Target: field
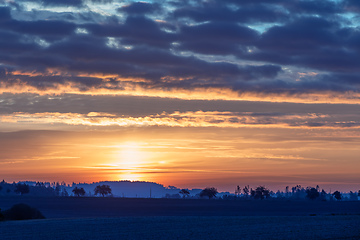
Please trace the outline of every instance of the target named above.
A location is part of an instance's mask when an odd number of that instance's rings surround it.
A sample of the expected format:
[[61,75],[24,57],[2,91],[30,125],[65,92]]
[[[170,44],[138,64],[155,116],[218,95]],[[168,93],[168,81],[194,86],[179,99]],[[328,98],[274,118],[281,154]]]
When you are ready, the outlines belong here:
[[241,239],[360,239],[360,202],[321,202],[299,201],[229,201],[207,200],[139,199],[113,198],[61,198],[9,197],[0,199],[0,208],[6,209],[19,202],[26,203],[39,209],[48,219],[44,220],[10,221],[0,223],[0,239]]

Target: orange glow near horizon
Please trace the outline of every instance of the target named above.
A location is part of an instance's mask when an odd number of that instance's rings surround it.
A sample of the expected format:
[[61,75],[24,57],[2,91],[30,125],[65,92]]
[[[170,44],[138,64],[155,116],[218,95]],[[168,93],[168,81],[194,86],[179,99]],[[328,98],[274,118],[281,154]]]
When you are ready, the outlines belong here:
[[[306,186],[314,183],[326,186],[337,184],[354,187],[359,179],[358,146],[360,140],[354,131],[343,136],[336,130],[326,137],[320,129],[305,133],[301,130],[281,129],[212,129],[212,131],[198,129],[174,128],[155,129],[151,128],[141,129],[135,128],[121,131],[67,132],[21,132],[8,134],[21,137],[17,145],[3,141],[5,151],[0,154],[3,160],[1,164],[2,176],[6,181],[33,180],[38,181],[93,182],[108,180],[115,181],[123,180],[140,181],[150,181],[179,187],[200,188],[213,185],[223,191],[232,191],[234,186],[247,184],[258,185],[262,184],[277,189],[281,189],[285,186],[300,184]],[[349,135],[354,143],[347,143]],[[316,145],[312,138],[318,138]],[[267,136],[273,136],[269,142]],[[335,136],[340,140],[334,140]]]

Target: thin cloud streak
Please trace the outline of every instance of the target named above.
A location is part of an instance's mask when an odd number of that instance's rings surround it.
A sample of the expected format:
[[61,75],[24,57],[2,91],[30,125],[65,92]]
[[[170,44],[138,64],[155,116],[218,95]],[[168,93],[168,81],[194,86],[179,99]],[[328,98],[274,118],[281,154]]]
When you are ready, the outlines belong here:
[[115,89],[111,86],[107,87],[105,82],[104,86],[92,87],[83,89],[81,85],[69,82],[62,84],[56,84],[52,87],[47,87],[40,89],[22,82],[17,82],[16,84],[0,83],[0,94],[4,94],[8,93],[13,94],[20,94],[29,93],[36,94],[40,96],[60,96],[64,94],[72,94],[82,96],[127,96],[154,97],[187,100],[216,100],[239,101],[271,102],[276,103],[282,103],[286,102],[291,103],[298,103],[311,104],[315,103],[320,104],[360,104],[360,93],[350,91],[343,94],[332,92],[301,93],[294,95],[285,93],[281,94],[277,93],[266,93],[246,92],[240,93],[227,88],[195,88],[191,90],[177,89],[171,89],[171,91],[156,89],[143,88],[127,82],[121,85],[120,89]]
[[[4,123],[49,124],[58,124],[92,126],[115,126],[124,127],[137,126],[141,127],[152,126],[183,127],[205,127],[228,128],[241,128],[245,127],[254,128],[301,128],[336,129],[349,128],[356,129],[360,128],[360,121],[356,120],[343,120],[339,121],[338,116],[334,116],[312,113],[299,115],[291,114],[268,113],[264,114],[254,113],[212,112],[208,112],[199,111],[195,112],[179,112],[158,114],[140,117],[122,116],[118,116],[114,114],[97,112],[91,112],[87,114],[50,112],[38,113],[29,113],[19,112],[11,114],[6,114],[0,115],[0,121]],[[357,115],[349,116],[356,119]]]

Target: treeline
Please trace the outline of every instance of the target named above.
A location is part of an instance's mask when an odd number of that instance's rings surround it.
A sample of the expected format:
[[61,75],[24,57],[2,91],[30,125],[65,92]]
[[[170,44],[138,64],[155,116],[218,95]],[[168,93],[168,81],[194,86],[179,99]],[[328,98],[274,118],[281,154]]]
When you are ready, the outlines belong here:
[[[274,192],[264,186],[259,186],[253,189],[248,185],[243,187],[237,186],[234,194],[228,193],[219,193],[215,187],[208,187],[193,195],[190,194],[191,191],[187,189],[179,189],[179,193],[169,194],[165,194],[164,198],[175,198],[198,199],[204,198],[207,199],[224,199],[228,200],[233,199],[257,199],[261,200],[268,199],[278,200],[285,199],[293,199],[297,200],[304,199],[325,201],[332,200],[348,200],[353,201],[360,200],[360,190],[357,192],[342,193],[338,191],[332,192],[327,192],[318,186],[305,188],[299,185],[292,187],[287,186],[284,191],[280,191]],[[8,183],[3,180],[0,184],[0,196],[22,195],[37,196],[60,196],[64,197],[73,196],[79,197],[86,196],[113,196],[112,190],[110,186],[105,184],[99,185],[94,188],[93,191],[87,190],[87,192],[78,184],[73,183],[72,186],[63,182],[62,183],[56,182],[28,182]]]
[[69,196],[69,194],[66,189],[67,185],[63,182],[64,183],[53,182],[55,183],[44,182],[28,183],[22,182],[14,183],[16,182],[11,183],[7,183],[4,179],[0,184],[0,196],[3,196],[20,195],[43,196]]
[[258,200],[271,199],[275,200],[288,199],[300,200],[302,199],[326,201],[330,200],[346,200],[353,201],[360,200],[360,190],[357,192],[342,193],[338,191],[332,192],[326,192],[323,188],[321,191],[319,186],[313,187],[307,187],[305,188],[300,185],[297,185],[291,188],[291,189],[287,186],[284,191],[280,191],[274,192],[264,186],[259,186],[254,189],[249,187],[249,185],[243,187],[237,186],[234,194],[225,194],[220,197],[217,197],[218,192],[216,188],[212,187],[203,189],[200,193],[193,196],[190,193],[188,189],[181,189],[178,194],[166,195],[165,198],[185,198],[189,199],[204,198],[213,199],[213,198],[230,200],[233,199],[260,199]]
[[[274,192],[270,190],[264,186],[260,186],[254,189],[250,188],[249,186],[245,186],[242,188],[238,185],[233,196],[233,197],[238,198],[268,199],[272,198],[273,199],[300,199],[319,200],[323,201],[332,200],[346,200],[355,201],[360,198],[360,190],[357,192],[342,193],[339,191],[327,192],[323,189],[320,190],[320,188],[318,185],[315,187],[307,187],[305,188],[300,185],[297,185],[293,187],[286,186],[285,191],[280,191]],[[232,197],[230,196],[226,196],[227,198]]]
[[[63,196],[61,197],[76,196],[78,197],[83,196],[92,196],[92,193],[86,193],[83,188],[74,187],[70,193],[65,189],[70,187],[70,185],[66,185],[66,183],[52,182],[54,183],[44,182],[28,183],[22,182],[14,183],[8,183],[3,180],[0,184],[0,196],[8,195],[6,196],[17,195],[42,196]],[[107,185],[98,185],[94,190],[94,195],[99,195],[103,196],[112,195],[112,189]]]

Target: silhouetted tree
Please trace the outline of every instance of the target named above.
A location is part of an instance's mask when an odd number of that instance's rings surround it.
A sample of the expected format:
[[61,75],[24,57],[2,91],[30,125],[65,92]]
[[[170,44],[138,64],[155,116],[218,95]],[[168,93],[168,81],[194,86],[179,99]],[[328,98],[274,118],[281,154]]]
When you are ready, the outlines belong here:
[[327,194],[323,188],[320,194],[320,198],[322,201],[326,201],[326,196]]
[[308,187],[306,190],[306,195],[307,193],[306,197],[311,200],[314,200],[319,197],[320,194],[319,193],[316,188],[312,188]]
[[85,191],[84,188],[80,188],[76,187],[71,191],[75,194],[73,195],[79,196],[77,197],[84,196],[85,195]]
[[64,188],[63,187],[61,194],[61,196],[66,197],[70,196],[69,195],[66,189]]
[[0,209],[0,221],[4,220],[4,217],[1,211],[1,207]]
[[0,185],[0,192],[3,188],[2,185],[1,187]]
[[36,182],[35,186],[38,187],[44,187],[45,189],[45,185],[44,182],[38,182],[40,181]]
[[29,193],[30,190],[28,185],[24,183],[22,184],[23,183],[19,183],[17,184],[16,184],[14,192],[16,193],[20,193],[22,195],[28,193]]
[[214,197],[215,197],[218,192],[216,188],[212,187],[208,187],[204,189],[200,192],[200,197],[208,197],[210,199]]
[[235,191],[235,195],[240,195],[241,193],[241,187],[238,185]]
[[360,197],[360,189],[358,192],[358,197]]
[[103,196],[104,198],[104,196],[112,193],[112,191],[109,185],[101,185],[96,186],[95,190],[94,188],[95,195],[99,194]]
[[289,186],[286,186],[285,190],[286,196],[287,197],[289,197]]
[[332,195],[336,198],[335,199],[339,200],[338,201],[342,199],[342,195],[339,191],[335,191]]
[[183,197],[184,198],[188,196],[189,196],[190,192],[186,189],[181,189],[179,192]]
[[357,193],[350,191],[349,194],[349,200],[352,201],[356,201],[357,199]]
[[255,199],[261,199],[261,200],[265,198],[269,198],[270,196],[270,190],[268,189],[264,186],[260,186],[255,189],[256,190],[251,190],[251,196]]
[[61,188],[60,184],[58,183],[60,182],[56,182],[55,188],[55,192],[56,196],[60,196]]
[[247,197],[249,194],[250,190],[249,185],[247,187],[246,185],[243,189],[244,195]]
[[279,189],[276,193],[276,198],[279,199],[284,198],[284,196],[282,192],[281,193]]

